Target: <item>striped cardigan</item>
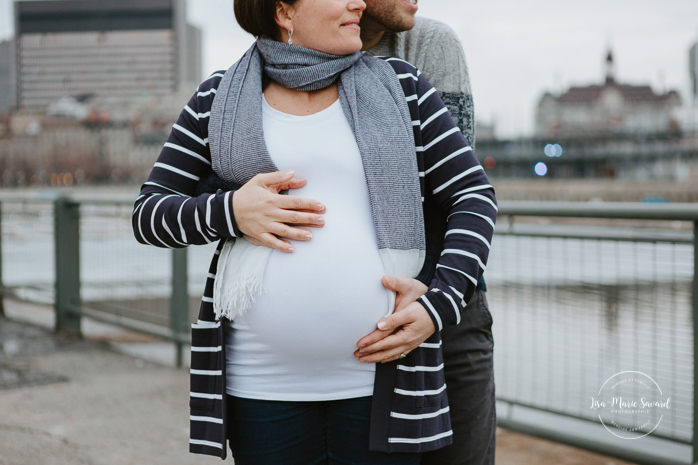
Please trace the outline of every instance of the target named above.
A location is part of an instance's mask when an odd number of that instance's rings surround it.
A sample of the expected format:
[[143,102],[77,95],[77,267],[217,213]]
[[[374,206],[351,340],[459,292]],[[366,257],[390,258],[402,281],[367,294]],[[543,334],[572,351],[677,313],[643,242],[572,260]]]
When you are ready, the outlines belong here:
[[[370,450],[388,452],[423,452],[440,448],[453,442],[441,349],[440,331],[446,324],[457,324],[485,269],[494,228],[497,208],[494,189],[438,94],[423,75],[411,65],[397,58],[383,58],[392,65],[401,82],[412,117],[427,235],[427,255],[438,256],[438,263],[431,264],[432,271],[419,275],[422,280],[428,275],[429,290],[419,300],[427,310],[437,330],[432,336],[401,360],[377,365],[371,415]],[[198,181],[212,172],[208,136],[208,125],[212,103],[224,71],[218,71],[203,81],[181,113],[134,205],[133,228],[138,242],[159,247],[177,248],[220,240],[211,263],[197,322],[192,324],[190,418],[190,452],[226,457],[226,367],[224,346],[226,325],[214,318],[212,298],[219,254],[226,239],[242,236],[235,223],[232,208],[233,192],[220,190],[214,193],[194,196]],[[430,220],[438,210],[447,215],[447,225],[440,253],[429,253]]]

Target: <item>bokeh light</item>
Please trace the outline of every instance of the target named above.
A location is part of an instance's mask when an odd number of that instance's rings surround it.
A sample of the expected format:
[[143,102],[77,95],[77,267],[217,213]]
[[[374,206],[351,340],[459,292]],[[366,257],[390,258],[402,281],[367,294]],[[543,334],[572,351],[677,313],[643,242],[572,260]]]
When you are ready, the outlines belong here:
[[562,155],[563,151],[562,147],[558,144],[547,144],[544,149],[544,152],[546,156],[551,157],[559,157]]
[[548,169],[547,165],[543,162],[537,162],[534,168],[535,173],[539,176],[541,176],[541,177],[546,175],[548,171]]

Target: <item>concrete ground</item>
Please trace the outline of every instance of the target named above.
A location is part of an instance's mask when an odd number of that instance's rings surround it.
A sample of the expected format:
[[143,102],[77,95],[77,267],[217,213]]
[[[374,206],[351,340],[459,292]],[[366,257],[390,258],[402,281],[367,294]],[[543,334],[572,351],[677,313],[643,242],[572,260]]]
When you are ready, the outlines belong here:
[[[188,369],[173,367],[174,351],[171,344],[162,343],[152,338],[87,321],[83,322],[84,340],[65,339],[52,333],[53,313],[50,308],[11,301],[5,301],[6,317],[0,317],[0,465],[23,465],[40,464],[63,465],[200,464],[221,462],[215,457],[188,454]],[[497,465],[630,465],[629,463],[499,428],[497,434]]]

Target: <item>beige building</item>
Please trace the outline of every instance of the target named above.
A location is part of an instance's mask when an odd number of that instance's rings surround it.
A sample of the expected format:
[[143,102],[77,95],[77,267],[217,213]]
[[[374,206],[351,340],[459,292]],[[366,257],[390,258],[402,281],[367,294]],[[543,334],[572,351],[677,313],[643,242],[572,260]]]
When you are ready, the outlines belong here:
[[619,83],[615,78],[613,57],[610,51],[606,59],[606,76],[603,84],[583,87],[573,87],[561,94],[557,95],[546,92],[539,101],[536,114],[536,136],[542,138],[598,136],[604,136],[616,134],[654,134],[675,132],[680,130],[678,110],[681,105],[680,97],[676,91],[657,93],[649,86],[638,86]]
[[201,30],[186,23],[186,0],[39,0],[15,2],[16,66],[16,85],[17,105],[20,110],[44,110],[48,105],[66,96],[80,100],[92,97],[109,97],[124,101],[145,96],[164,96],[183,88],[192,89],[201,81]]

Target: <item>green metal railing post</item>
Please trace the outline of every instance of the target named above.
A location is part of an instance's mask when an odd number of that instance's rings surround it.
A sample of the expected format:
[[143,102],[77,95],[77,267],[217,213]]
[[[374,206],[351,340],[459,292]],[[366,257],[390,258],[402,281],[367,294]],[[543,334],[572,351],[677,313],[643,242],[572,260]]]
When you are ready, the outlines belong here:
[[55,332],[74,337],[81,337],[81,317],[75,310],[81,308],[80,285],[80,241],[79,237],[80,223],[80,215],[79,204],[68,198],[62,197],[55,200],[54,205],[54,212],[55,230],[54,234],[55,244],[55,309],[56,313]]
[[694,263],[693,282],[692,295],[693,325],[694,331],[693,338],[694,348],[693,346],[694,369],[693,396],[693,454],[692,461],[694,465],[698,464],[698,221],[694,221]]
[[183,346],[186,339],[189,320],[188,270],[188,259],[187,248],[181,248],[179,249],[173,249],[172,262],[172,288],[170,304],[170,324],[173,335],[175,339],[176,353],[176,363],[179,368],[183,363]]
[[3,265],[2,242],[2,236],[3,238],[2,231],[2,204],[0,201],[0,316],[4,316],[5,312],[4,305],[4,284],[2,272]]

